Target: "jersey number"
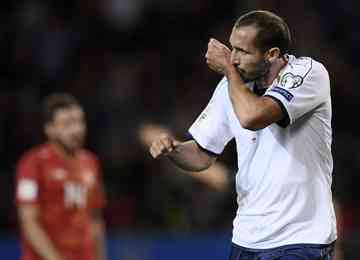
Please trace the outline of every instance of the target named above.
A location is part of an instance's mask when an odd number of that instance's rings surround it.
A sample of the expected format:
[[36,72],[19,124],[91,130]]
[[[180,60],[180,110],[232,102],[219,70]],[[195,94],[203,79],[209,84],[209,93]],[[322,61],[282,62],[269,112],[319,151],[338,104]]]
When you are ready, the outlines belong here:
[[83,186],[76,183],[70,182],[66,183],[65,182],[64,191],[64,198],[65,206],[69,208],[76,207],[81,208],[85,208],[86,205],[87,191],[86,187]]

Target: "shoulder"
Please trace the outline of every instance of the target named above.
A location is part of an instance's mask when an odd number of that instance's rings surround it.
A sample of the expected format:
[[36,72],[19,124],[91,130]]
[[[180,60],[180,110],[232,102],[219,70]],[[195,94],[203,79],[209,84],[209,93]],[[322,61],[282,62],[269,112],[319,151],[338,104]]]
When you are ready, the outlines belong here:
[[30,149],[27,151],[21,156],[17,162],[16,167],[16,177],[17,179],[25,177],[28,178],[37,178],[38,174],[40,173],[39,169],[41,168],[41,163],[48,159],[50,154],[48,149],[47,149],[45,145],[41,145]]
[[220,102],[221,103],[223,102],[219,100],[224,100],[224,99],[228,94],[228,82],[226,78],[227,77],[223,77],[218,83],[213,93],[212,97],[210,101],[210,103],[213,103],[216,99],[216,103]]
[[215,95],[221,95],[222,93],[226,93],[228,86],[228,82],[226,77],[223,77],[218,83],[215,89],[214,94]]
[[224,76],[219,82],[217,86],[217,90],[218,89],[226,88],[228,84],[228,81],[226,77]]
[[45,144],[37,146],[36,146],[28,150],[22,154],[18,161],[18,166],[25,163],[32,162],[37,162],[41,160],[41,159],[45,159],[49,158],[51,153],[49,147]]
[[324,65],[318,61],[310,57],[302,57],[296,58],[295,56],[289,55],[289,60],[288,64],[283,72],[280,76],[279,82],[282,87],[290,89],[299,87],[305,82],[321,81],[325,81],[326,84],[329,80],[328,72]]

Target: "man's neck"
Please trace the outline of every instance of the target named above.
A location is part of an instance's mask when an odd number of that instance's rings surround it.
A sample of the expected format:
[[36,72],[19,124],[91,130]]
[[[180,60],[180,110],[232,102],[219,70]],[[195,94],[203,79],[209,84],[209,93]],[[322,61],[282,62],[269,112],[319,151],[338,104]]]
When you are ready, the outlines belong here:
[[62,157],[65,159],[73,159],[75,157],[76,151],[71,150],[67,149],[66,148],[66,147],[59,143],[55,141],[50,141],[50,144],[56,152],[57,153]]
[[288,58],[287,56],[283,56],[279,58],[270,66],[269,71],[266,75],[266,76],[256,81],[256,86],[257,84],[258,88],[268,88],[278,76],[281,70],[285,67],[288,62]]

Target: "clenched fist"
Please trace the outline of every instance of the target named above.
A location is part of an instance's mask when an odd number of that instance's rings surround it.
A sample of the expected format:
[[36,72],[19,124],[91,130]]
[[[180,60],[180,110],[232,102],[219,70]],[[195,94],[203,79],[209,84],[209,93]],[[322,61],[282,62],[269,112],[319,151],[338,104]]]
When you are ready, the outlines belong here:
[[157,158],[162,155],[166,155],[170,153],[174,150],[176,146],[180,144],[180,142],[174,139],[171,135],[167,134],[161,134],[158,138],[153,141],[150,147],[150,154],[151,154],[153,158]]
[[231,66],[231,52],[229,48],[217,40],[212,38],[209,41],[208,45],[208,49],[206,55],[205,54],[206,61],[210,69],[214,70],[214,71],[223,75],[225,74],[227,68]]

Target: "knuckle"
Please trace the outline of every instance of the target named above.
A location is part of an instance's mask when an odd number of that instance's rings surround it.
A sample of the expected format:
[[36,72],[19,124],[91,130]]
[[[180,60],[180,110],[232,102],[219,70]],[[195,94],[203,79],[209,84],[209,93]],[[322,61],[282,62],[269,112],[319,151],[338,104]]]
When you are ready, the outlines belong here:
[[166,133],[161,133],[160,135],[160,139],[168,138],[168,134]]

